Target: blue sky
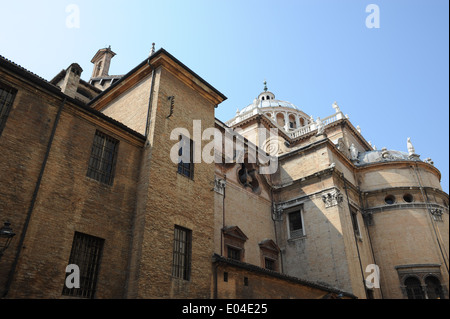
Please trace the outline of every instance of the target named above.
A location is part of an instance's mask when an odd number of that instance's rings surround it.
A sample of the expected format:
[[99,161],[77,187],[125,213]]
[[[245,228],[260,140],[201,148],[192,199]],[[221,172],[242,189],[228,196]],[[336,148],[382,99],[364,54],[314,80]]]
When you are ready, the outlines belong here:
[[[157,49],[163,47],[229,98],[217,108],[216,117],[223,121],[233,118],[237,108],[241,109],[249,104],[263,90],[263,81],[267,80],[269,90],[279,99],[290,101],[308,114],[323,118],[333,113],[332,104],[335,100],[355,126],[360,125],[363,135],[377,147],[406,151],[406,139],[410,136],[417,153],[424,159],[430,156],[442,174],[442,187],[448,194],[449,188],[449,5],[448,0],[368,0],[289,0],[272,1],[258,0],[160,1],[76,0],[8,1],[2,0],[0,26],[0,54],[48,80],[73,62],[79,63],[84,70],[82,78],[88,81],[92,71],[91,59],[98,49],[111,45],[117,55],[112,62],[110,74],[124,74],[146,58],[154,41]],[[366,28],[366,6],[376,4],[380,10],[380,28]],[[66,22],[70,14],[65,8],[74,3],[79,9],[79,28],[69,28]]]

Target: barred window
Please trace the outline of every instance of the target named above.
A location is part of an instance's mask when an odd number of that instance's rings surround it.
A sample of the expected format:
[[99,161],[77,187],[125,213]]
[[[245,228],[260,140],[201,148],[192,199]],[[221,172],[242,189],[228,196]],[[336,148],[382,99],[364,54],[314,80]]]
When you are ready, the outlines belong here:
[[94,138],[87,174],[87,176],[105,184],[109,185],[113,184],[115,166],[119,141],[99,131],[96,131]]
[[5,125],[14,100],[17,91],[4,85],[3,86],[0,82],[0,136],[5,126]]
[[173,261],[172,275],[177,278],[180,278],[186,280],[190,280],[191,266],[191,259],[192,231],[188,229],[179,226],[175,226],[174,233]]
[[275,271],[275,261],[273,259],[265,258],[265,269],[266,269],[270,270]]
[[406,290],[408,299],[425,299],[425,298],[421,284],[418,278],[410,277],[405,280],[405,282]]
[[178,173],[187,177],[193,180],[194,172],[194,160],[193,162],[194,156],[193,157],[194,149],[194,141],[184,136],[181,136],[180,140],[179,157],[178,169]]
[[227,257],[231,259],[240,261],[241,259],[241,249],[236,248],[228,246],[227,247],[227,252],[228,256]]
[[78,266],[80,271],[80,288],[68,288],[65,284],[62,293],[64,295],[85,298],[94,298],[95,295],[101,256],[104,243],[104,239],[81,233],[75,232],[70,256],[69,260],[69,264],[74,264]]

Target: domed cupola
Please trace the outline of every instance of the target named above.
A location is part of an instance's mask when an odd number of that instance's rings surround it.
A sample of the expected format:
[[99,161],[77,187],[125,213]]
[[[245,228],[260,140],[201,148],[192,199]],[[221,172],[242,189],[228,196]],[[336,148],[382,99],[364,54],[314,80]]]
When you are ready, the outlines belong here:
[[289,132],[295,131],[307,126],[312,123],[311,118],[290,102],[276,99],[275,94],[269,91],[267,86],[267,82],[264,80],[264,89],[252,103],[241,110],[238,109],[235,117],[226,123],[227,125],[232,126],[239,124],[255,115],[260,114],[265,116],[274,123],[277,127]]
[[257,101],[266,101],[273,100],[275,99],[275,95],[272,92],[268,91],[267,84],[266,80],[265,82],[264,80],[264,91],[261,93],[260,94],[257,99],[259,100]]

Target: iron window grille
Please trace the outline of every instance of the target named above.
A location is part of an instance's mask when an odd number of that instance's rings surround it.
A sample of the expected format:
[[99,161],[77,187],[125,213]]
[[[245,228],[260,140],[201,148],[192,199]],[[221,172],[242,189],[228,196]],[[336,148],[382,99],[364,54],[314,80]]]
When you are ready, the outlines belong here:
[[17,91],[14,89],[8,87],[0,83],[0,136],[5,126],[8,117],[15,97]]
[[172,272],[173,277],[180,278],[189,281],[191,272],[191,257],[192,235],[192,231],[188,229],[179,226],[175,226],[174,231],[173,263]]
[[193,180],[194,174],[194,143],[192,139],[189,139],[181,135],[180,140],[180,146],[178,156],[179,154],[178,169],[178,173],[187,177]]
[[425,299],[424,293],[421,284],[419,280],[413,277],[408,277],[405,281],[406,290],[408,299]]
[[70,256],[69,260],[69,264],[74,264],[79,267],[80,281],[80,288],[68,288],[65,284],[64,286],[62,294],[68,296],[93,299],[95,295],[99,269],[101,256],[102,254],[104,243],[104,239],[81,233],[75,232]]
[[88,167],[87,176],[100,182],[109,185],[113,184],[115,168],[116,161],[119,141],[99,131],[96,131],[94,138],[91,154]]
[[228,258],[239,261],[241,260],[241,250],[239,249],[228,246],[227,249],[227,254]]

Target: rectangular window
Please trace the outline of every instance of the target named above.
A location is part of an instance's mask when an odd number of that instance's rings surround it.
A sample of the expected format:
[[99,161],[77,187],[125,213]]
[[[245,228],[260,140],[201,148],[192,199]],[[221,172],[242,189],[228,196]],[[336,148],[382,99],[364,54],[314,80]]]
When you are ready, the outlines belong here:
[[275,261],[271,259],[267,258],[265,258],[265,269],[266,269],[270,270],[275,271]]
[[5,125],[14,100],[17,91],[4,85],[0,83],[0,136],[5,126]]
[[175,226],[174,233],[173,263],[172,274],[174,277],[179,278],[186,280],[190,280],[191,266],[191,255],[192,235],[192,231],[188,229],[179,226]]
[[235,260],[241,261],[241,250],[239,249],[228,246],[227,249],[228,254],[228,258]]
[[194,144],[193,140],[189,139],[182,135],[180,139],[179,158],[178,169],[178,173],[187,177],[193,180],[194,172]]
[[352,225],[354,232],[354,233],[356,236],[360,236],[360,231],[358,222],[357,217],[357,212],[356,210],[352,208],[351,211],[351,215]]
[[65,284],[62,293],[64,295],[85,298],[94,298],[98,276],[99,267],[104,243],[104,239],[77,232],[75,232],[69,260],[69,264],[74,264],[78,266],[80,275],[80,288],[68,288]]
[[113,183],[115,166],[119,141],[99,131],[96,131],[94,138],[91,154],[88,167],[87,176],[107,185],[112,185]]
[[291,238],[293,238],[300,237],[304,235],[303,228],[303,224],[301,210],[297,210],[288,214],[289,228],[290,239]]

